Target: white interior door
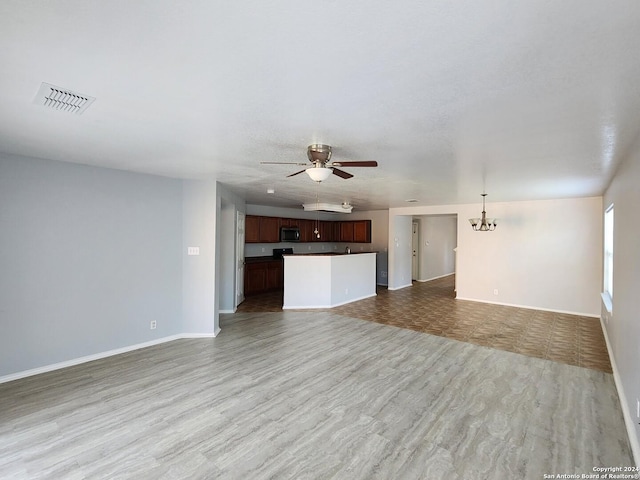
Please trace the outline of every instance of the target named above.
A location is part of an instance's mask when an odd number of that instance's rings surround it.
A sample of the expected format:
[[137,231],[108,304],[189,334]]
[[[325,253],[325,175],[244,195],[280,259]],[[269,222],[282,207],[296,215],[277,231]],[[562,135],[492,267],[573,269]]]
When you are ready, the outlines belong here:
[[237,238],[236,243],[237,261],[236,284],[236,307],[244,301],[244,274],[245,256],[244,252],[245,246],[245,214],[241,212],[237,212]]
[[420,247],[419,238],[419,224],[415,222],[412,225],[413,230],[412,231],[412,280],[417,280],[419,275],[419,245]]

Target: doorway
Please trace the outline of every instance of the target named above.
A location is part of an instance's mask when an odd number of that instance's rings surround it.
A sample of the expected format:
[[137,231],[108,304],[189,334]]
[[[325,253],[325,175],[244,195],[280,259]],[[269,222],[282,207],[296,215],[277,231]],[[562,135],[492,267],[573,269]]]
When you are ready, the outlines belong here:
[[245,300],[244,291],[244,275],[245,255],[244,251],[245,247],[245,213],[237,211],[237,225],[236,248],[237,255],[236,256],[236,284],[235,307],[236,308]]
[[419,280],[419,269],[420,241],[419,237],[420,225],[418,221],[413,221],[412,224],[412,281]]

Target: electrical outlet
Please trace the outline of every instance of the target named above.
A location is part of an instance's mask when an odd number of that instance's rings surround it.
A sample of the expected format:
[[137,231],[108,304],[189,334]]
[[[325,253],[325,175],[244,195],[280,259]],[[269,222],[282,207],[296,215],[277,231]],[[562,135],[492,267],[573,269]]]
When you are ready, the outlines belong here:
[[261,249],[262,254],[263,253],[265,252],[265,248],[263,246]]
[[345,288],[345,294],[348,294],[349,293],[349,289],[347,288]]
[[308,246],[308,247],[309,252],[312,248],[311,246]]
[[156,329],[157,323],[154,319],[153,321],[150,321],[150,328],[151,330]]
[[493,292],[494,295],[498,295],[499,293],[498,289],[494,289]]
[[381,271],[381,276],[382,278],[386,278],[387,276],[387,272],[385,271]]

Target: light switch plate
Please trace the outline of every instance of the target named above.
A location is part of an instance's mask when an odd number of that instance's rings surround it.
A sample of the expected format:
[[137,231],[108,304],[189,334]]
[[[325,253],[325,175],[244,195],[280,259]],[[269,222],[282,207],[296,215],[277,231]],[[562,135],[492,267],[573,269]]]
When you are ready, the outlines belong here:
[[188,247],[188,249],[187,254],[191,256],[195,256],[199,255],[199,247]]

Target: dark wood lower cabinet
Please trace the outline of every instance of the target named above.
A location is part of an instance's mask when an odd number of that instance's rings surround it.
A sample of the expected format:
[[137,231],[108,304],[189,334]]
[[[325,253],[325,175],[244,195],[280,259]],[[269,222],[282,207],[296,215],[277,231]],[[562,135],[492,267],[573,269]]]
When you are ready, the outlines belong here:
[[279,290],[283,289],[284,281],[283,264],[283,260],[274,260],[272,261],[262,261],[246,263],[244,271],[244,290],[245,296],[248,296],[266,292]]

